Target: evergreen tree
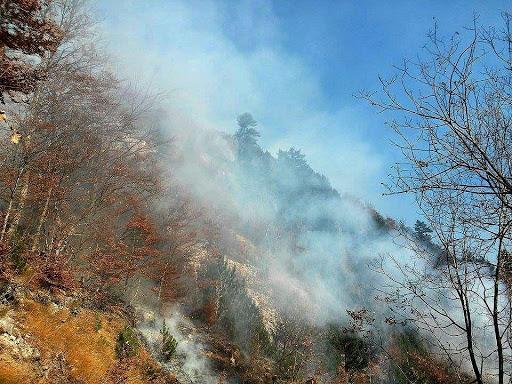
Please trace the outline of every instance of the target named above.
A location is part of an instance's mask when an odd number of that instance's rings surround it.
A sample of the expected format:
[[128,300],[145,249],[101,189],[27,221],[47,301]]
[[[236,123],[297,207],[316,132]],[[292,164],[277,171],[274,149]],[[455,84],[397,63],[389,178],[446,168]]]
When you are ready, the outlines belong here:
[[238,150],[238,155],[242,158],[251,153],[257,152],[258,148],[261,151],[257,143],[258,138],[260,137],[260,133],[255,129],[257,123],[254,119],[250,113],[244,113],[237,117],[237,122],[239,127],[234,136],[234,140]]
[[432,240],[431,233],[433,232],[431,228],[424,222],[419,220],[416,220],[414,228],[414,233],[417,239],[424,242],[429,242]]

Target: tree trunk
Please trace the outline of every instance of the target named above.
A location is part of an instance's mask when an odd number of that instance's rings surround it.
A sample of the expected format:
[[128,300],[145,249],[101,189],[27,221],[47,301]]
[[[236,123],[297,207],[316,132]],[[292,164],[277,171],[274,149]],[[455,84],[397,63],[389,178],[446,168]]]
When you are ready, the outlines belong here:
[[3,241],[5,237],[9,221],[12,211],[13,204],[15,195],[18,188],[19,183],[20,179],[20,176],[23,172],[23,168],[21,168],[20,172],[17,177],[16,180],[15,184],[10,195],[8,209],[4,218],[4,221],[2,227],[2,231],[0,235],[0,241]]
[[23,177],[23,184],[18,201],[18,203],[14,213],[12,222],[7,233],[6,240],[8,241],[12,239],[12,237],[16,232],[19,224],[21,220],[23,211],[26,201],[28,195],[30,178],[30,173],[27,171]]
[[12,209],[13,201],[13,197],[11,196],[6,214],[4,218],[4,222],[2,227],[2,231],[0,237],[0,242],[3,241],[4,238],[6,233],[7,227]]
[[51,198],[53,187],[50,187],[48,190],[47,198],[39,219],[39,221],[37,229],[33,239],[32,249],[32,252],[36,252],[38,250],[40,237],[42,229],[43,226],[46,219],[48,209]]
[[494,278],[493,297],[493,307],[492,314],[495,337],[497,349],[498,359],[498,384],[504,384],[504,365],[503,346],[502,339],[499,322],[499,297],[500,293],[499,291],[500,279],[502,263],[502,250],[503,240],[501,237],[499,241],[497,260],[495,274]]

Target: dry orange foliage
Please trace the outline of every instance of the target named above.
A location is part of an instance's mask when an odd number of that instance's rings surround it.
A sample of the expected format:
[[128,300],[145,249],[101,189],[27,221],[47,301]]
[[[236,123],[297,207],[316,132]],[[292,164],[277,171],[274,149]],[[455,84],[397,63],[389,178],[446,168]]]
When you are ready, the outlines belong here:
[[4,356],[0,356],[0,384],[17,384],[34,383],[34,373],[30,366],[30,364],[12,360],[7,358]]
[[34,338],[33,343],[40,351],[43,359],[51,359],[60,352],[69,366],[71,377],[92,384],[101,383],[109,370],[116,362],[115,349],[116,339],[119,331],[125,324],[119,319],[102,317],[101,329],[95,330],[97,319],[96,314],[90,310],[82,310],[76,315],[71,314],[68,308],[54,309],[50,306],[41,304],[31,301],[27,301],[24,306],[25,312],[24,318],[20,320],[24,331]]

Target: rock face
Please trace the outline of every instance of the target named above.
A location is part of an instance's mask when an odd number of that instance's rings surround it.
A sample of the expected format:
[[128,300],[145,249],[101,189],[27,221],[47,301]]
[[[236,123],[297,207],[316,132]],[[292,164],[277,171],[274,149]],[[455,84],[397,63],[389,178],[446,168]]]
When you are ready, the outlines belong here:
[[11,350],[11,354],[16,358],[25,359],[32,359],[36,360],[40,358],[40,352],[29,344],[21,337],[17,337],[13,335],[7,333],[3,333],[0,337],[0,344],[2,348],[8,348]]
[[10,350],[11,356],[16,359],[22,359],[29,360],[33,359],[36,360],[40,359],[40,353],[38,349],[33,347],[21,336],[21,332],[16,326],[14,319],[10,316],[9,311],[0,320],[0,348],[6,349]]
[[14,335],[15,333],[15,322],[10,315],[10,311],[6,311],[6,312],[2,318],[0,318],[0,332],[3,336],[3,334]]

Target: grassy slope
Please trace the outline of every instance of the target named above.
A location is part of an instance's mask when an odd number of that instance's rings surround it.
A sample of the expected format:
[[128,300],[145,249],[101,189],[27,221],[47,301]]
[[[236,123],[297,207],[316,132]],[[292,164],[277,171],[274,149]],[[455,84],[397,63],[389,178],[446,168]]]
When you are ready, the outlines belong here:
[[16,303],[0,308],[0,384],[45,383],[85,383],[89,384],[110,383],[176,383],[174,379],[161,372],[158,364],[144,347],[139,348],[137,355],[131,358],[118,359],[115,350],[118,334],[129,322],[122,314],[96,311],[71,305],[67,306],[39,302],[33,295],[27,295]]

